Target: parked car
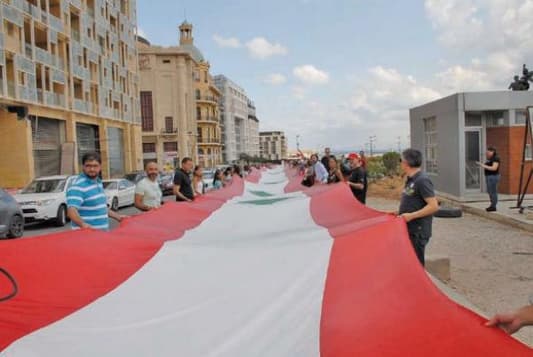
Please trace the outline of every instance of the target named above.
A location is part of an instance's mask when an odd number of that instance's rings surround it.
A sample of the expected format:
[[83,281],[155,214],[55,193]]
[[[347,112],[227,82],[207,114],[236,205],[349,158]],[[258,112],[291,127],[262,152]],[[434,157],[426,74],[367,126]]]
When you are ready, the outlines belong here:
[[146,177],[146,175],[145,171],[133,171],[133,172],[126,174],[125,174],[123,178],[130,181],[135,184],[136,184],[144,178]]
[[67,222],[67,214],[66,193],[67,189],[72,183],[77,176],[49,176],[34,179],[31,183],[14,196],[15,199],[21,207],[23,214],[25,223],[37,221],[51,221],[57,226],[64,226]]
[[107,199],[107,204],[112,210],[117,211],[119,208],[132,205],[134,204],[135,186],[132,182],[126,179],[112,179],[108,180],[102,180],[104,189]]
[[0,188],[0,237],[17,238],[22,236],[24,231],[24,219],[22,210],[16,200],[8,193],[4,190]]
[[174,184],[173,181],[174,177],[174,173],[169,173],[167,174],[160,174],[159,178],[158,179],[159,185],[163,195],[172,195],[173,193],[173,188]]

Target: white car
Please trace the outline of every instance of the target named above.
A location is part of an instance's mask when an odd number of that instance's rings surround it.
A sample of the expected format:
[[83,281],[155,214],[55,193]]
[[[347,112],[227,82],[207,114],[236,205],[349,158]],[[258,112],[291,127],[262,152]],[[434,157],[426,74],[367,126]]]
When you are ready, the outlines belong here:
[[112,179],[108,180],[103,180],[103,185],[107,199],[107,204],[112,210],[117,211],[119,208],[132,205],[134,204],[135,189],[135,185],[130,181],[126,179]]
[[17,193],[14,197],[17,202],[21,206],[25,222],[26,223],[37,221],[53,221],[56,226],[64,226],[67,222],[67,214],[66,193],[67,189],[72,183],[77,176],[49,176],[34,179],[29,185]]

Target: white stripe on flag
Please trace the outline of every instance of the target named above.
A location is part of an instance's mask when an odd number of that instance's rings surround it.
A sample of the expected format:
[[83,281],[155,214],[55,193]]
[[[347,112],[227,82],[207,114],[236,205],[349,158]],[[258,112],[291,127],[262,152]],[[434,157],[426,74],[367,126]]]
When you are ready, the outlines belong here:
[[[110,293],[62,320],[39,330],[12,344],[1,356],[189,356],[318,356],[321,306],[332,241],[327,230],[315,224],[310,214],[309,198],[301,193],[282,195],[285,177],[280,169],[266,174],[260,184],[247,184],[244,195],[227,203],[198,227],[186,233],[182,239],[166,243],[157,255],[127,281]],[[238,202],[287,197],[290,199],[267,205],[258,205]],[[270,197],[259,197],[249,190],[277,195]]]

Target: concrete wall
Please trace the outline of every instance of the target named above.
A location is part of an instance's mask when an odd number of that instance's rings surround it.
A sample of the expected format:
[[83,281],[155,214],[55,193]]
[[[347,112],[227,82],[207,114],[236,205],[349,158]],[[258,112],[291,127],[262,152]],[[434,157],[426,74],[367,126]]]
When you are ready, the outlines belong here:
[[462,193],[462,188],[464,179],[457,173],[461,172],[460,167],[463,160],[462,155],[464,144],[464,137],[459,136],[460,128],[460,123],[464,121],[464,115],[460,115],[459,107],[462,103],[462,98],[458,95],[453,95],[436,101],[410,110],[410,123],[411,147],[420,150],[424,155],[425,149],[424,118],[436,117],[437,133],[437,156],[438,174],[429,174],[434,184],[437,191],[444,192],[459,197]]

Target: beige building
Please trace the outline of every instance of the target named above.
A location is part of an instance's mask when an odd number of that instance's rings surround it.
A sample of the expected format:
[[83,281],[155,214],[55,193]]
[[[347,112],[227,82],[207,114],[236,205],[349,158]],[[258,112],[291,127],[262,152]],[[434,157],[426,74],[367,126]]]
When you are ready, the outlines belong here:
[[209,72],[210,65],[208,61],[203,60],[196,63],[194,74],[194,78],[196,105],[197,135],[198,153],[198,163],[205,167],[211,168],[216,166],[222,164],[222,149],[219,106],[220,92],[214,84],[213,79]]
[[80,170],[80,157],[87,151],[99,151],[103,157],[103,177],[123,175],[127,171],[141,167],[140,154],[141,147],[138,93],[137,54],[135,43],[136,21],[135,0],[112,1],[108,0],[20,0],[0,3],[0,136],[0,187],[21,187],[37,176],[75,173]]
[[214,84],[208,70],[210,66],[201,53],[194,45],[192,34],[193,25],[184,22],[179,26],[180,36],[179,46],[165,47],[152,45],[146,40],[139,37],[138,42],[140,77],[140,96],[142,123],[143,161],[156,161],[166,170],[171,170],[179,166],[179,161],[185,157],[190,157],[196,162],[209,166],[220,163],[221,151],[218,106],[219,93]]
[[278,131],[267,131],[259,133],[260,142],[261,158],[273,161],[283,160],[288,158],[287,145],[286,138],[284,132]]

